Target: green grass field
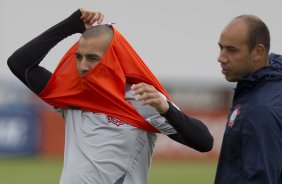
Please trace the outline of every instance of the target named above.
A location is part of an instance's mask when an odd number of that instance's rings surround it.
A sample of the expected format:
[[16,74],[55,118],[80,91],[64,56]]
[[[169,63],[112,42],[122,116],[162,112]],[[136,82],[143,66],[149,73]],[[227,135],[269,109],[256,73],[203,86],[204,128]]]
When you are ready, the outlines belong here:
[[[33,158],[23,158],[19,159],[0,159],[0,184],[58,184],[60,176],[63,162],[62,159],[55,159]],[[149,174],[149,184],[170,184],[174,183],[181,184],[211,184],[213,183],[216,166],[216,161],[160,161],[154,160]]]

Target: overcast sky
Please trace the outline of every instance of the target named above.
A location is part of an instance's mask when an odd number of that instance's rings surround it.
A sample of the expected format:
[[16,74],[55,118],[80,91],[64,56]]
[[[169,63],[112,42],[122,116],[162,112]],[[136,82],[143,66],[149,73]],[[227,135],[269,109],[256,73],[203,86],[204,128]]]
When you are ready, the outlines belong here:
[[[271,51],[278,53],[282,53],[282,13],[281,9],[282,5],[282,0],[213,0],[197,0],[193,1],[185,0],[84,0],[27,0],[23,1],[15,0],[0,0],[0,20],[1,24],[0,37],[1,42],[0,45],[1,50],[0,59],[1,64],[0,71],[0,77],[15,79],[7,67],[6,60],[16,49],[53,25],[67,17],[80,7],[87,7],[94,10],[101,10],[105,15],[105,22],[116,22],[115,27],[124,35],[159,79],[166,79],[170,78],[191,81],[206,81],[224,83],[225,81],[217,61],[217,57],[219,50],[217,45],[220,33],[226,24],[233,18],[241,14],[255,14],[265,21],[269,28],[271,33]],[[58,45],[50,52],[41,64],[52,71],[62,56],[72,43],[77,40],[79,34],[65,40]]]

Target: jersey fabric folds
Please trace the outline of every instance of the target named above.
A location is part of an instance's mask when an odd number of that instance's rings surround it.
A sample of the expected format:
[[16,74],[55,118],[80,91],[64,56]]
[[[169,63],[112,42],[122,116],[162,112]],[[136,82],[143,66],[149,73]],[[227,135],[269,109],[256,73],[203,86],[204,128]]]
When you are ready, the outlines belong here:
[[75,54],[78,45],[78,41],[69,49],[60,62],[44,90],[38,95],[41,98],[46,102],[56,108],[78,108],[87,111],[104,113],[108,115],[119,119],[141,129],[153,132],[157,132],[159,131],[143,119],[134,108],[132,105],[125,101],[125,86],[127,82],[132,84],[142,82],[152,85],[170,100],[171,100],[168,94],[158,80],[142,60],[123,36],[112,26],[114,33],[112,40],[100,62],[90,71],[85,76],[80,77],[76,68],[76,59]]

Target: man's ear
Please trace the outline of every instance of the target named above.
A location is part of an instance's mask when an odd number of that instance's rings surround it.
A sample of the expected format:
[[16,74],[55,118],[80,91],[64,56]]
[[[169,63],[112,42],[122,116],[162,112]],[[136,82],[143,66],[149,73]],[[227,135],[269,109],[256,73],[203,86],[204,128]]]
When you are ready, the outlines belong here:
[[266,49],[264,45],[262,44],[257,44],[253,50],[252,52],[253,60],[254,61],[259,61],[261,60],[265,57],[266,53]]

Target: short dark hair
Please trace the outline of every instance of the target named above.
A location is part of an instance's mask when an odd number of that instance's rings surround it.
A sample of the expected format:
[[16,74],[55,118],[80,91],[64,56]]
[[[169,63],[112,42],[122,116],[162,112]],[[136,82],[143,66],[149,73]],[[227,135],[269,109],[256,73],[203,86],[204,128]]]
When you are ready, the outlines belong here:
[[103,35],[108,35],[112,37],[113,35],[113,30],[110,26],[106,25],[97,25],[95,26],[94,26],[88,29],[82,33],[81,37],[85,39],[93,37],[95,37]]
[[270,49],[270,35],[269,30],[265,23],[259,18],[257,16],[251,15],[242,15],[237,17],[234,19],[239,19],[244,21],[247,24],[248,28],[248,38],[247,42],[249,49],[250,50],[251,50],[258,44],[263,44],[267,51],[268,53]]

